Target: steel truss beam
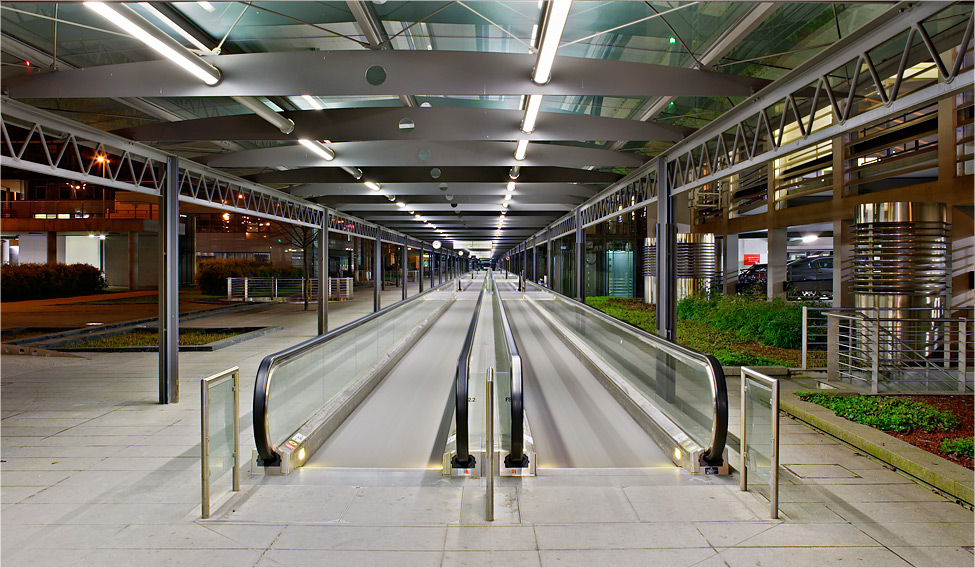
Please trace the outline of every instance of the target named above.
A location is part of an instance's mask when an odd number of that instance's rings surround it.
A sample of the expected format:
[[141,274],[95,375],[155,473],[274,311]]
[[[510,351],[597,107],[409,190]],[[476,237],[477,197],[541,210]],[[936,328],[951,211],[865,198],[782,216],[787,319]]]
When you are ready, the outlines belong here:
[[[549,96],[588,95],[630,97],[665,96],[747,96],[767,85],[769,81],[707,71],[628,62],[569,57],[559,57],[559,72],[547,85],[537,85],[530,79],[536,56],[528,54],[481,52],[367,50],[363,51],[311,51],[223,55],[204,58],[221,70],[224,79],[214,87],[204,85],[168,60],[156,60],[112,65],[11,78],[4,82],[10,96],[18,98],[104,97],[131,96],[166,97],[251,96],[298,96],[308,93],[324,96],[381,96],[393,94],[423,92],[444,95],[480,95],[541,94]],[[383,68],[387,77],[377,86],[366,80],[366,70],[376,66]]]
[[[506,183],[509,179],[510,167],[500,166],[438,167],[437,172],[433,172],[431,166],[415,166],[411,167],[371,167],[368,172],[370,176],[383,183],[413,183],[438,184],[471,183]],[[538,166],[521,168],[521,172],[517,180],[518,184],[545,183],[579,183],[608,184],[621,180],[623,176],[615,173],[573,168]],[[272,171],[244,177],[261,184],[346,183],[349,179],[347,174],[337,168],[325,167],[313,167],[278,171]]]
[[[115,134],[138,141],[263,140],[293,141],[297,138],[327,140],[334,142],[389,140],[440,140],[459,141],[528,139],[534,141],[577,141],[583,132],[586,140],[604,140],[677,141],[694,131],[688,128],[666,126],[637,121],[578,114],[548,112],[541,114],[538,128],[531,134],[523,134],[519,127],[524,111],[515,110],[459,107],[409,108],[370,107],[358,108],[283,112],[282,116],[290,119],[297,125],[291,135],[286,135],[259,117],[252,115],[239,115],[200,119],[166,124],[152,124],[116,130]],[[403,127],[404,121],[411,121],[409,129]]]
[[[304,167],[321,165],[366,167],[383,165],[412,166],[511,166],[516,164],[511,151],[512,143],[505,141],[451,142],[396,141],[334,143],[329,146],[337,153],[335,159],[327,162],[301,145],[256,149],[210,156],[204,161],[209,165],[217,167]],[[608,151],[603,149],[551,144],[534,145],[531,155],[521,163],[528,165],[583,167],[588,165],[638,167],[644,163],[645,158],[639,155]]]
[[[168,179],[167,162],[172,155],[24,104],[2,97],[3,113],[0,117],[0,165],[157,197],[163,197]],[[268,187],[224,173],[186,159],[179,159],[177,168],[179,201],[230,212],[254,215],[273,220],[317,228],[322,227],[326,208],[314,203]],[[393,242],[401,242],[405,234],[395,233],[389,238]],[[356,226],[370,226],[365,221],[348,218]],[[371,238],[379,228],[368,234],[352,233]]]
[[[892,115],[925,105],[972,88],[974,75],[959,76],[963,56],[970,52],[975,16],[970,17],[963,33],[958,34],[958,55],[953,62],[943,62],[930,41],[925,40],[920,48],[913,46],[913,38],[927,34],[921,23],[954,3],[948,2],[899,3],[867,25],[849,35],[812,60],[799,67],[665,152],[662,156],[672,165],[671,180],[674,195],[724,178],[754,166],[834,138]],[[586,224],[593,224],[656,202],[656,161],[651,161],[581,205]],[[895,81],[888,88],[869,55],[871,51],[906,32],[897,67],[886,68]],[[909,66],[927,61],[937,70],[940,81],[906,94],[898,94]],[[835,71],[854,63],[856,72],[845,87],[846,97],[837,97]],[[783,144],[781,132],[788,123],[797,123],[802,135],[798,140]],[[859,114],[855,113],[855,102],[872,97],[884,103]],[[831,125],[815,125],[816,111],[828,107],[834,119]],[[771,109],[778,106],[782,109],[777,121],[770,120]],[[573,217],[570,213],[554,223],[565,223]],[[535,234],[544,241],[546,229]]]

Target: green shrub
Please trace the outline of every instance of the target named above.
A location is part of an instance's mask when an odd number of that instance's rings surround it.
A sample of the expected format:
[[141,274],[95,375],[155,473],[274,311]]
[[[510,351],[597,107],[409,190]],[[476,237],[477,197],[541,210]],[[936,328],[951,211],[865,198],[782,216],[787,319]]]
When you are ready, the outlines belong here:
[[96,267],[82,263],[68,265],[61,263],[35,264],[28,263],[15,265],[3,265],[0,269],[0,291],[3,301],[12,301],[77,296],[97,293],[107,286],[102,274]]
[[656,329],[655,312],[653,306],[645,304],[640,299],[634,299],[603,296],[599,297],[586,297],[586,304],[600,311],[636,327],[654,333]]
[[207,259],[199,262],[197,267],[196,282],[198,287],[202,293],[210,295],[226,295],[228,277],[280,277],[299,278],[303,276],[303,268],[290,266],[279,267],[254,261],[227,259]]
[[871,426],[883,430],[898,432],[910,432],[916,429],[927,431],[949,430],[954,428],[959,424],[959,420],[953,413],[941,411],[928,404],[904,398],[880,396],[850,395],[803,392],[796,393],[803,400],[815,403],[830,409],[837,415],[857,423]]
[[767,346],[791,349],[801,348],[801,321],[803,304],[812,307],[810,317],[820,317],[824,305],[812,303],[787,302],[784,298],[777,297],[770,301],[756,297],[732,295],[713,295],[709,297],[694,296],[685,298],[678,303],[677,310],[678,318],[706,323],[718,329],[731,331],[744,341],[755,341]]
[[963,437],[959,438],[951,438],[943,440],[940,446],[941,451],[947,454],[953,454],[975,458],[975,440],[971,437]]

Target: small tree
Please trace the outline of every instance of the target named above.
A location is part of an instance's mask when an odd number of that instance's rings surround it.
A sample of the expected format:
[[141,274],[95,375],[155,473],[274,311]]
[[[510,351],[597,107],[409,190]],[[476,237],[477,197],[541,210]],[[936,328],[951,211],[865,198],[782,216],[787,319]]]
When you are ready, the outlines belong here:
[[[276,223],[275,225],[280,233],[284,235],[294,246],[302,250],[304,282],[303,291],[303,302],[305,311],[309,310],[309,296],[311,280],[311,256],[315,248],[319,233],[319,229],[309,227],[283,223]],[[327,286],[327,278],[326,281],[318,284],[321,286]],[[327,296],[327,287],[325,292]]]

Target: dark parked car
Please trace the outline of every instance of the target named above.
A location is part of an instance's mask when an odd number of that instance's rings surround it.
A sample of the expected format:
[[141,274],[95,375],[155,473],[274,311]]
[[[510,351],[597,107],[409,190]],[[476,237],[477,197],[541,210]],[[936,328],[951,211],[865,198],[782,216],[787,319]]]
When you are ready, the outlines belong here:
[[[832,296],[833,256],[811,256],[792,260],[787,263],[786,287],[789,297],[810,298],[826,298]],[[765,291],[767,279],[767,264],[757,264],[740,271],[737,288],[737,293],[761,293]]]

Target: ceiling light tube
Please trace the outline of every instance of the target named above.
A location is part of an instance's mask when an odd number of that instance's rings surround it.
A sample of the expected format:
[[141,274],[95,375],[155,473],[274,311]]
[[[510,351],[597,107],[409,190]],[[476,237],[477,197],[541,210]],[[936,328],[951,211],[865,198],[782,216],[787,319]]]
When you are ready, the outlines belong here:
[[350,166],[341,166],[341,169],[345,171],[351,175],[357,180],[361,179],[363,173],[360,169]]
[[250,110],[260,117],[276,127],[284,134],[289,134],[294,130],[295,126],[293,121],[282,116],[275,112],[259,99],[255,97],[245,96],[233,96],[232,99]]
[[528,140],[519,140],[517,144],[516,149],[514,155],[514,159],[520,161],[525,159],[527,151]]
[[510,179],[515,180],[519,177],[520,173],[520,166],[514,166],[509,170],[509,174],[508,174]]
[[509,193],[513,192],[517,184],[513,181],[509,181],[506,185],[506,189]]
[[512,195],[511,194],[507,194],[504,196],[504,200],[506,201],[510,201],[512,197]]
[[403,202],[397,202],[397,206],[401,208],[406,208],[406,204]]
[[205,61],[156,27],[150,22],[131,8],[121,3],[109,5],[102,2],[85,2],[85,6],[107,19],[115,25],[158,52],[198,78],[208,85],[213,86],[219,83],[222,77],[220,70]]
[[324,106],[316,99],[310,95],[305,94],[300,96],[307,102],[316,110],[323,110]]
[[552,68],[556,54],[571,6],[571,0],[549,0],[545,7],[545,15],[541,35],[541,41],[532,79],[536,84],[545,85],[550,81]]
[[154,7],[148,2],[140,2],[139,5],[163,23],[195,46],[199,50],[208,54],[214,54],[211,49],[201,42],[195,37]]
[[521,128],[522,132],[528,134],[534,132],[537,117],[542,100],[542,94],[534,94],[529,96]]
[[302,145],[310,150],[317,155],[326,160],[329,161],[333,160],[335,156],[334,152],[329,148],[320,142],[316,140],[299,139],[298,142]]
[[382,188],[381,184],[374,182],[370,181],[366,181],[364,182],[363,182],[365,186],[374,191],[380,191]]

